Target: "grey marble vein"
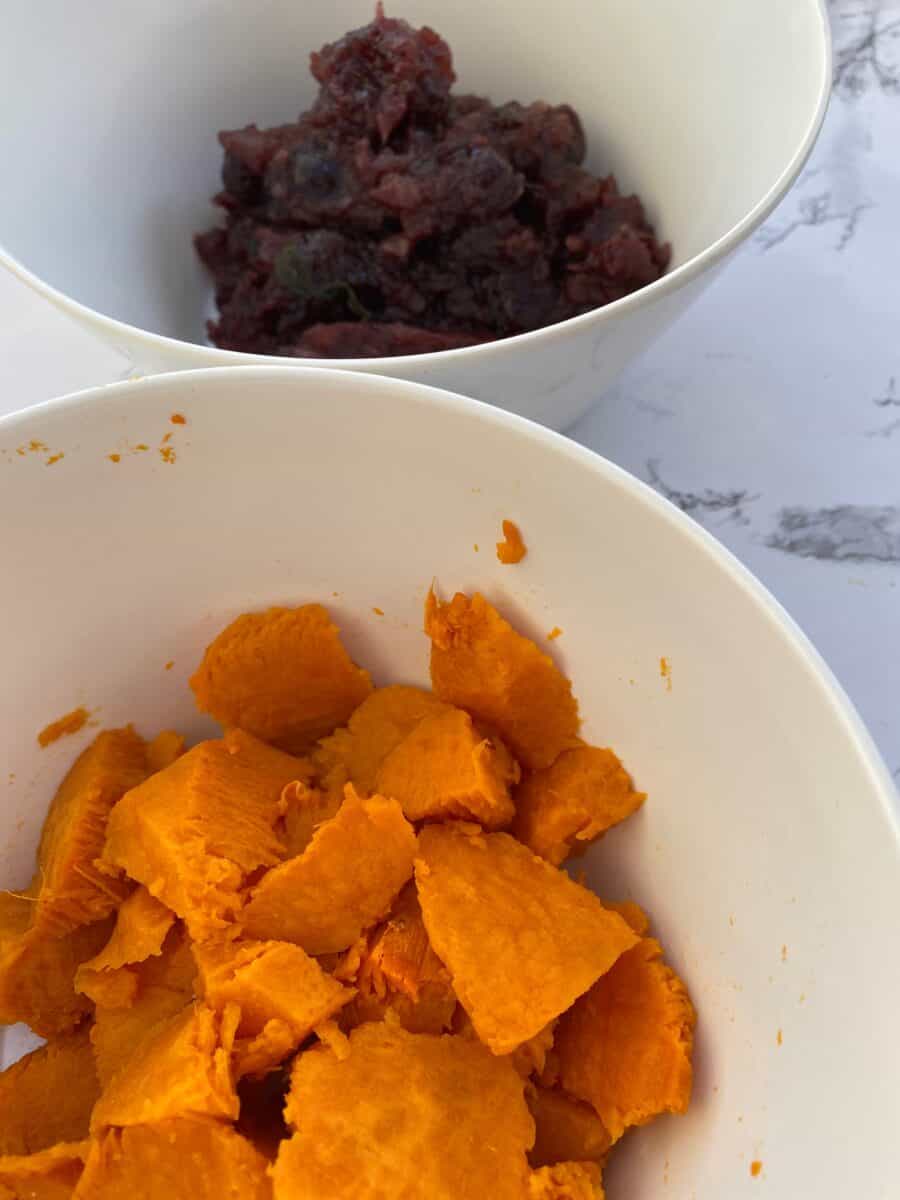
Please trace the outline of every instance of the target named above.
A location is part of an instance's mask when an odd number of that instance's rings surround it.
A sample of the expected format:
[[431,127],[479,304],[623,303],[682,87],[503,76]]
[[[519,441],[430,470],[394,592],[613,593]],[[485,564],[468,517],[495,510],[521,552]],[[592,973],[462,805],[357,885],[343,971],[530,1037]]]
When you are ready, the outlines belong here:
[[873,205],[871,201],[864,200],[846,208],[836,206],[833,202],[831,190],[827,190],[814,196],[804,198],[799,201],[797,217],[781,225],[770,222],[762,227],[755,237],[755,241],[765,253],[785,241],[798,230],[835,224],[839,226],[834,246],[835,251],[843,251],[856,234],[862,214]]
[[833,17],[832,23],[835,37],[833,79],[834,94],[846,99],[860,99],[872,85],[889,95],[900,95],[900,15],[892,16],[886,12],[884,3],[874,0],[865,4],[852,4],[832,3]]
[[778,514],[776,528],[765,538],[765,545],[789,554],[827,561],[848,561],[900,563],[900,510],[897,506],[847,505],[816,509],[799,506],[782,508]]
[[702,492],[684,491],[676,489],[664,482],[659,473],[659,459],[648,459],[646,465],[648,482],[661,494],[685,513],[702,523],[709,517],[718,515],[722,518],[718,523],[732,522],[744,526],[749,525],[750,521],[745,512],[745,506],[755,501],[760,497],[745,490],[721,491],[705,488]]

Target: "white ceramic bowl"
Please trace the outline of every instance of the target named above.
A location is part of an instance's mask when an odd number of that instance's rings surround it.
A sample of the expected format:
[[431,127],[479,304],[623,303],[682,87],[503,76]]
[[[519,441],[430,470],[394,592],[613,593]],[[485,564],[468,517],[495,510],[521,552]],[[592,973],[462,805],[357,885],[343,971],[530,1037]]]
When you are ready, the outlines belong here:
[[[825,109],[830,79],[828,29],[822,0],[566,0],[487,4],[472,0],[395,0],[390,10],[445,34],[455,54],[460,88],[502,99],[569,101],[584,118],[592,167],[615,171],[623,188],[640,192],[661,237],[674,244],[673,266],[663,280],[607,307],[547,329],[479,347],[405,358],[341,360],[330,365],[363,369],[461,391],[562,429],[573,422],[626,365],[675,319],[714,277],[714,270],[767,215],[793,182],[813,143]],[[79,321],[129,354],[135,373],[272,360],[222,351],[205,345],[205,319],[212,311],[209,282],[193,253],[191,236],[217,219],[208,197],[218,189],[221,156],[215,132],[254,121],[261,125],[291,121],[312,97],[307,53],[372,18],[373,0],[332,0],[331,4],[270,0],[261,7],[246,0],[98,1],[73,6],[70,0],[15,1],[4,8],[0,60],[0,160],[4,165],[0,204],[0,260]]]
[[[0,524],[0,722],[5,760],[0,786],[0,885],[20,885],[29,878],[36,838],[52,789],[91,731],[39,751],[34,736],[50,719],[85,703],[105,726],[132,721],[146,734],[173,725],[197,737],[208,728],[194,711],[186,680],[210,636],[238,611],[269,604],[323,599],[335,613],[353,653],[382,682],[427,680],[421,604],[433,577],[441,589],[481,589],[539,642],[554,625],[565,631],[553,647],[580,697],[587,738],[616,747],[650,798],[641,814],[610,835],[586,858],[589,880],[607,897],[633,896],[647,906],[669,955],[688,981],[699,1010],[696,1097],[689,1117],[661,1120],[626,1141],[609,1173],[611,1200],[659,1197],[889,1200],[900,1176],[898,1127],[900,842],[890,779],[860,721],[810,644],[760,585],[710,536],[644,485],[562,437],[467,399],[384,378],[295,368],[242,368],[173,375],[82,393],[0,421],[0,513],[16,516]],[[517,567],[500,566],[492,549],[504,516],[519,521],[530,551]],[[177,461],[167,465],[157,451],[169,431]],[[659,673],[662,655],[671,664],[671,691]],[[752,1160],[763,1162],[763,1180],[750,1177]],[[34,439],[48,449],[16,454]]]

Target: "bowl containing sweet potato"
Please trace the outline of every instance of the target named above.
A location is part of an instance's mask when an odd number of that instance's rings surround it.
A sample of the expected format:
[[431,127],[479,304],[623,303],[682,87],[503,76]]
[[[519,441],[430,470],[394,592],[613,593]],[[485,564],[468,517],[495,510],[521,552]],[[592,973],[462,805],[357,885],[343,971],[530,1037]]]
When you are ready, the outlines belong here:
[[764,590],[711,538],[635,479],[558,436],[470,400],[383,378],[298,368],[251,368],[163,376],[58,400],[0,422],[0,494],[12,519],[0,526],[4,612],[0,698],[5,757],[0,809],[0,1194],[16,1197],[192,1197],[560,1200],[652,1196],[665,1187],[704,1200],[729,1195],[885,1195],[899,1164],[891,1099],[900,1061],[891,1031],[900,994],[892,931],[900,895],[900,854],[890,780],[857,716],[809,645]]

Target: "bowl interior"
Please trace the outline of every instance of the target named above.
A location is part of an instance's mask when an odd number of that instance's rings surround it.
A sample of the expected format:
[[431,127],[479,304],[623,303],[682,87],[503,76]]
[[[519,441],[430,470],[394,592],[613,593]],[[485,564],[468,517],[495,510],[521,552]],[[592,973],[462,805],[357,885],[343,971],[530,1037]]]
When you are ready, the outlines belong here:
[[[427,680],[421,604],[433,577],[441,589],[481,589],[541,644],[554,625],[564,630],[552,650],[574,681],[590,741],[615,746],[650,799],[641,814],[606,838],[585,860],[589,883],[605,898],[634,898],[646,905],[670,958],[686,977],[699,1008],[696,1099],[688,1118],[661,1120],[628,1141],[610,1174],[610,1196],[642,1200],[663,1194],[713,1200],[759,1193],[748,1164],[762,1159],[771,1197],[887,1196],[900,1168],[896,1099],[900,1042],[893,1034],[900,998],[900,960],[894,951],[900,898],[900,856],[889,781],[858,721],[779,609],[707,535],[625,474],[563,439],[482,406],[405,383],[341,373],[239,368],[155,378],[46,406],[0,424],[0,511],[17,516],[1,524],[0,723],[6,765],[0,783],[0,886],[18,886],[29,878],[36,838],[52,790],[91,731],[39,751],[34,735],[50,720],[83,703],[105,727],[132,720],[144,734],[173,725],[197,738],[209,728],[194,713],[186,681],[207,640],[230,616],[249,607],[322,599],[333,609],[354,655],[382,682]],[[519,521],[530,551],[517,567],[500,566],[493,551],[503,516]]]
[[[41,6],[16,4],[5,15],[0,50],[0,110],[17,116],[0,124],[0,159],[7,164],[0,196],[0,245],[43,280],[99,312],[160,334],[203,343],[212,296],[190,238],[217,219],[208,197],[218,189],[221,154],[215,132],[253,122],[263,125],[291,121],[310,101],[314,85],[307,68],[308,52],[371,19],[371,0],[337,0],[327,5],[278,0],[128,4],[126,13],[116,0],[74,6],[66,0],[46,0]],[[460,88],[504,99],[568,101],[581,113],[589,139],[591,166],[616,172],[623,188],[639,190],[661,235],[673,241],[675,265],[684,263],[724,235],[766,195],[791,163],[814,118],[823,83],[825,36],[819,0],[736,0],[693,0],[689,16],[678,3],[635,4],[632,0],[562,0],[550,10],[542,0],[521,0],[514,6],[407,0],[395,13],[441,31],[453,48]]]

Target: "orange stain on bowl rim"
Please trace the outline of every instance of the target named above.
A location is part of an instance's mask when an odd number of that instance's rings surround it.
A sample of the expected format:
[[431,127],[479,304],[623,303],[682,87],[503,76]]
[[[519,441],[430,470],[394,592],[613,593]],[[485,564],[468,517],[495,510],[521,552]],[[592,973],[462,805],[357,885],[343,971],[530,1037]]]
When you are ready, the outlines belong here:
[[763,1163],[759,1160],[753,1160],[750,1165],[750,1173],[752,1177],[756,1178],[762,1173],[763,1167]]
[[660,675],[665,684],[666,691],[671,692],[672,688],[672,671],[671,664],[666,656],[661,656],[659,660],[659,665]]
[[776,1037],[776,1042],[779,1047],[783,1045],[783,1033],[781,1029],[778,1029]]
[[173,412],[170,417],[170,422],[174,425],[183,425],[187,424],[187,419],[181,412]]
[[90,714],[86,708],[80,706],[45,726],[37,735],[37,740],[41,748],[45,748],[65,736],[73,735],[81,730],[87,722]]
[[174,665],[174,660],[168,660],[164,666],[164,670],[168,671],[172,669]]
[[563,630],[559,626],[555,626],[547,633],[547,640],[553,641],[559,638],[563,634]]
[[47,466],[51,466],[60,461],[64,456],[64,452],[58,452],[51,455],[47,458],[46,463]]
[[374,614],[381,617],[385,615],[383,610],[379,607],[373,605],[372,611]]
[[106,456],[111,462],[115,463],[119,463],[121,460],[121,453],[112,452]]
[[527,554],[527,549],[518,526],[510,520],[503,519],[502,525],[503,540],[496,544],[497,559],[503,564],[508,565],[518,564]]

